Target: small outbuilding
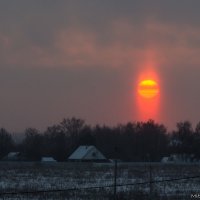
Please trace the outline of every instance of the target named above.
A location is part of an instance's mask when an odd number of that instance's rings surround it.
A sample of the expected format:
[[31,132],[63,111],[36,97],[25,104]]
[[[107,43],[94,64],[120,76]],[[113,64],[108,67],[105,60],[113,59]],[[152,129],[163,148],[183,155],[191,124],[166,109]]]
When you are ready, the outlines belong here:
[[71,161],[83,161],[87,162],[91,161],[98,162],[103,162],[107,161],[106,157],[94,146],[90,145],[92,146],[80,146],[69,156],[68,160]]
[[19,152],[11,152],[7,154],[3,159],[5,161],[18,161],[22,160],[21,155],[21,153]]
[[173,154],[168,157],[163,157],[161,160],[162,163],[187,163],[198,162],[198,160],[196,160],[194,155],[192,154]]
[[42,157],[41,160],[41,162],[58,162],[52,157]]

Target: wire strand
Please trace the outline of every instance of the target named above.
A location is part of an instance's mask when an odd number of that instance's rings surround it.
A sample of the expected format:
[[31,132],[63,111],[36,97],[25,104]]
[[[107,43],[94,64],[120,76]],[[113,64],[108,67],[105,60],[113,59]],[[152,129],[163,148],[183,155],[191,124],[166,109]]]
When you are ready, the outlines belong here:
[[[85,187],[78,187],[62,189],[53,189],[45,190],[27,191],[23,191],[5,192],[0,192],[0,196],[11,195],[15,195],[32,194],[49,193],[55,193],[71,191],[80,190],[100,189],[107,188],[112,188],[114,187],[113,183],[112,185],[97,186]],[[195,179],[200,178],[200,176],[195,176],[191,177],[186,177],[170,179],[150,181],[140,182],[134,183],[118,184],[116,185],[117,187],[132,186],[140,185],[153,184],[167,182],[173,182],[183,180]]]

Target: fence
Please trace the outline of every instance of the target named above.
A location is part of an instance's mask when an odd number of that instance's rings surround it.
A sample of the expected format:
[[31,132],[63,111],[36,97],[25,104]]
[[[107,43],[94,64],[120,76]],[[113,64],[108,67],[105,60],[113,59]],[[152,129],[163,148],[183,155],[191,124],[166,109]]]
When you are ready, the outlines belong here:
[[[0,198],[7,199],[17,198],[22,199],[36,198],[40,199],[44,196],[44,199],[56,197],[60,197],[64,199],[76,199],[77,196],[80,196],[80,199],[88,199],[88,193],[93,193],[91,196],[91,200],[95,194],[96,199],[116,199],[114,200],[121,199],[119,200],[128,199],[155,199],[159,199],[161,198],[154,190],[154,186],[157,184],[167,183],[171,183],[181,181],[185,181],[186,185],[188,180],[200,179],[200,176],[191,176],[176,178],[165,179],[159,180],[153,180],[152,175],[151,166],[149,169],[149,180],[140,182],[129,183],[117,184],[117,165],[115,165],[114,170],[114,183],[107,185],[92,186],[86,187],[72,187],[57,189],[32,190],[7,191],[0,192]],[[147,193],[135,190],[131,190],[138,186],[143,186],[148,184],[149,190]],[[196,198],[199,193],[190,193],[185,196],[186,199],[191,198]],[[128,188],[127,187],[131,188],[128,193],[118,192],[118,190],[122,187]],[[176,196],[171,196],[170,200],[171,199],[180,199],[179,195]],[[165,199],[165,196],[162,195],[162,199]],[[169,198],[166,194],[166,199],[170,199]],[[98,196],[96,192],[96,191],[98,191]]]

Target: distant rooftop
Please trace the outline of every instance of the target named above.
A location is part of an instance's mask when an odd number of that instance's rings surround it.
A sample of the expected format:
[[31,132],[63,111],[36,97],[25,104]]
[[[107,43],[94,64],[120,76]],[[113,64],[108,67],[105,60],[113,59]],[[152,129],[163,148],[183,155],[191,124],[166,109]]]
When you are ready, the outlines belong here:
[[21,152],[12,152],[8,153],[7,157],[9,158],[12,157],[18,156],[20,153]]
[[52,157],[42,157],[41,162],[56,162],[56,160]]
[[105,157],[95,146],[91,145],[92,146],[80,146],[70,155],[68,159],[75,160],[87,160],[98,159],[98,160],[102,159],[106,159]]

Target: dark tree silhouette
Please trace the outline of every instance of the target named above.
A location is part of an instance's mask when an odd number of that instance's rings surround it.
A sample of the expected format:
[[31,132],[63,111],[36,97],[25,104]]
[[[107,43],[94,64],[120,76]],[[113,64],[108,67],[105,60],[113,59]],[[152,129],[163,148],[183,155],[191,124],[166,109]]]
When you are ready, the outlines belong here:
[[66,136],[61,127],[57,125],[53,125],[55,126],[50,127],[49,126],[44,134],[44,150],[43,154],[47,156],[51,156],[55,158],[55,159],[59,161],[63,161],[66,160],[69,153],[69,140]]
[[178,122],[177,125],[177,130],[175,131],[173,131],[171,139],[171,145],[174,153],[185,154],[191,154],[193,151],[193,145],[192,147],[194,140],[194,131],[193,131],[191,123],[189,121],[185,121],[183,122]]
[[192,152],[194,153],[195,157],[199,159],[200,157],[200,121],[196,126],[193,136],[193,141],[191,145],[192,145]]
[[75,118],[73,117],[74,118],[66,119],[64,118],[60,124],[58,125],[67,138],[68,140],[68,144],[70,151],[70,153],[76,149],[78,145],[79,139],[82,132],[86,129],[87,125],[86,125],[84,120]]
[[75,118],[74,117],[70,119],[66,119],[64,118],[60,124],[60,127],[63,132],[64,133],[68,136],[71,136],[73,138],[79,137],[78,136],[85,127],[85,123],[84,120]]
[[94,136],[92,132],[92,130],[90,126],[86,126],[81,130],[81,134],[80,132],[78,139],[79,137],[78,141],[78,145],[77,143],[78,147],[80,145],[95,145],[96,143],[96,141]]
[[[107,158],[120,159],[126,161],[160,161],[162,157],[172,154],[181,154],[194,155],[198,160],[200,157],[200,122],[197,124],[195,129],[193,130],[191,123],[187,121],[177,123],[177,129],[168,134],[166,127],[162,124],[156,123],[155,121],[151,120],[144,122],[130,122],[126,124],[120,124],[114,127],[103,125],[104,126],[97,125],[93,127],[88,126],[82,119],[74,118],[70,118],[68,119],[64,119],[58,124],[48,127],[44,133],[39,133],[38,130],[31,128],[25,130],[25,137],[22,143],[18,145],[20,151],[31,160],[40,160],[41,156],[51,156],[60,161],[65,161],[70,154],[80,145],[95,145]],[[0,156],[1,158],[13,149],[13,141],[11,135],[4,129],[0,129]]]
[[158,161],[162,158],[161,157],[165,155],[167,150],[167,141],[168,141],[166,133],[166,129],[164,125],[155,123],[153,120],[150,120],[146,122],[142,122],[138,123],[137,127],[138,141],[138,152],[141,157],[142,160],[147,161]]
[[40,160],[42,155],[42,146],[43,142],[42,141],[42,137],[39,133],[39,131],[33,128],[29,128],[25,130],[25,139],[23,141],[23,146],[24,152],[23,152],[27,157],[28,159],[33,160]]
[[6,155],[13,149],[14,143],[10,134],[3,128],[1,128],[0,131],[0,159],[4,157]]

